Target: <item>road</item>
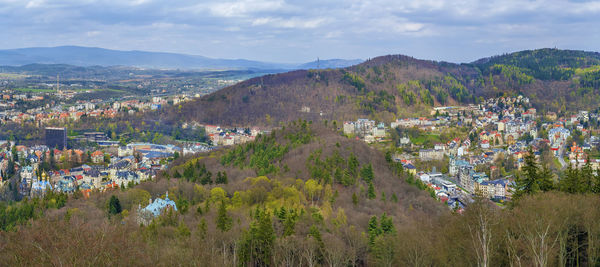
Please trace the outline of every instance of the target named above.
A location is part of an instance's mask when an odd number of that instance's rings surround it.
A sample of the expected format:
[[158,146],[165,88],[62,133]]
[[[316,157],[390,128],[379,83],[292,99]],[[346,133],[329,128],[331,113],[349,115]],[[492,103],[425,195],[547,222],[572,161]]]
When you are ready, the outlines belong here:
[[566,146],[562,145],[559,147],[558,154],[558,158],[559,162],[561,165],[561,169],[567,168],[566,167],[567,165],[564,159],[564,151],[565,147]]

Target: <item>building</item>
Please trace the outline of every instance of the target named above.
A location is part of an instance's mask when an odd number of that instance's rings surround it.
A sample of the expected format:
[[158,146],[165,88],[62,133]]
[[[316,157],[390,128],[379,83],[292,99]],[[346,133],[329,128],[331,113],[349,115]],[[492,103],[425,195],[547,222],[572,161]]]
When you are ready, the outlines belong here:
[[106,141],[108,140],[108,138],[105,133],[101,132],[85,132],[84,135],[87,140],[91,142]]
[[91,154],[91,158],[92,162],[97,164],[99,163],[103,163],[104,161],[104,153],[101,151],[96,151]]
[[66,148],[67,147],[66,128],[51,127],[47,127],[46,129],[45,127],[45,138],[46,144],[50,149],[55,148],[62,150]]
[[443,150],[427,149],[421,149],[419,152],[419,158],[424,161],[435,160],[442,160],[445,154]]
[[170,209],[177,211],[176,203],[168,198],[168,192],[166,192],[165,199],[157,198],[153,202],[151,198],[148,205],[144,208],[138,207],[138,217],[137,219],[139,224],[147,225],[156,217],[160,216],[164,212]]

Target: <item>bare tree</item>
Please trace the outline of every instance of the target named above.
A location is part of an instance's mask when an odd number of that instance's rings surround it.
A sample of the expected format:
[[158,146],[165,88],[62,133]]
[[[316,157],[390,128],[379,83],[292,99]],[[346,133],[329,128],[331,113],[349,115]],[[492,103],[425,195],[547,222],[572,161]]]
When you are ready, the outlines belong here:
[[326,237],[325,236],[324,241],[325,245],[324,254],[325,263],[331,267],[338,267],[347,266],[348,262],[348,258],[346,252],[346,244],[341,240],[335,236],[330,235]]
[[291,267],[300,265],[300,258],[301,250],[299,249],[300,245],[301,245],[296,236],[287,236],[289,237],[280,238],[276,240],[274,257],[275,255],[275,261],[278,266],[287,267]]
[[302,257],[303,261],[300,265],[311,267],[315,267],[317,263],[318,247],[317,241],[313,238],[311,237],[307,237],[302,241],[301,248]]
[[473,204],[469,206],[468,213],[466,214],[467,224],[474,250],[477,257],[477,266],[486,267],[490,265],[492,246],[494,243],[493,227],[496,223],[497,217],[495,211],[485,199],[477,199]]

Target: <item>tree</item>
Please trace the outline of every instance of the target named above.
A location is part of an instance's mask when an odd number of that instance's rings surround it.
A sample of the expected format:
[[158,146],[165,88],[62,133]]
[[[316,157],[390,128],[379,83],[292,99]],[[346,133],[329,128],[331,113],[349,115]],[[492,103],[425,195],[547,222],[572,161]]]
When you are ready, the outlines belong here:
[[276,237],[274,231],[271,218],[271,215],[268,211],[256,209],[255,219],[251,224],[247,232],[245,233],[240,246],[240,262],[245,263],[250,266],[270,266],[272,262],[272,257],[274,245]]
[[361,176],[367,183],[372,182],[373,178],[374,178],[374,174],[373,170],[372,165],[370,162],[367,166],[362,168],[361,171]]
[[580,192],[583,193],[588,193],[592,191],[594,183],[594,170],[592,169],[590,161],[588,156],[585,164],[582,168],[580,172]]
[[357,206],[359,201],[358,198],[358,197],[355,192],[354,194],[353,192],[352,197],[352,202],[354,206]]
[[219,172],[217,173],[217,177],[215,181],[216,184],[227,184],[228,182],[227,174],[224,170],[224,172]]
[[310,179],[305,182],[305,186],[304,187],[309,199],[310,199],[311,203],[315,204],[314,203],[314,201],[316,197],[318,201],[318,197],[323,188],[324,187],[315,180],[311,179]]
[[113,215],[121,213],[122,211],[121,205],[119,199],[114,195],[112,195],[109,201],[108,208],[109,214]]
[[374,245],[375,241],[375,238],[381,234],[381,229],[378,222],[377,216],[372,216],[369,221],[368,224],[368,229],[369,243],[370,245]]
[[226,205],[224,200],[221,200],[221,204],[219,208],[216,223],[217,228],[222,232],[226,232],[230,230],[232,226],[233,219],[227,215]]
[[383,213],[380,220],[381,229],[382,233],[387,234],[396,232],[393,222],[392,217],[389,217],[385,214],[387,213]]
[[375,199],[376,197],[376,195],[374,187],[372,182],[369,182],[367,195],[368,199]]
[[348,160],[348,171],[350,175],[352,178],[356,178],[358,175],[358,171],[359,163],[357,158],[354,154],[352,152]]
[[578,193],[581,191],[581,187],[579,171],[573,167],[571,163],[563,173],[563,177],[560,179],[559,184],[559,190],[563,192],[574,194],[574,193]]
[[383,235],[385,236],[380,236],[376,238],[371,250],[372,253],[377,262],[377,266],[389,266],[387,267],[395,266],[394,261],[396,257],[395,255],[398,251],[398,243],[396,239],[391,235]]
[[212,178],[212,174],[209,170],[203,177],[200,181],[200,182],[202,185],[211,184],[213,183]]
[[490,266],[491,254],[493,250],[492,246],[494,245],[496,237],[493,234],[493,227],[497,220],[495,212],[483,198],[478,198],[469,206],[465,215],[466,222],[465,224],[468,228],[472,243],[477,259],[478,266]]
[[548,191],[554,189],[554,182],[552,173],[545,165],[541,171],[536,161],[535,156],[531,148],[530,147],[528,152],[524,159],[525,164],[523,167],[523,171],[522,175],[518,175],[515,181],[516,185],[515,188],[515,192],[513,196],[516,200],[525,195],[529,195],[534,194],[540,191]]

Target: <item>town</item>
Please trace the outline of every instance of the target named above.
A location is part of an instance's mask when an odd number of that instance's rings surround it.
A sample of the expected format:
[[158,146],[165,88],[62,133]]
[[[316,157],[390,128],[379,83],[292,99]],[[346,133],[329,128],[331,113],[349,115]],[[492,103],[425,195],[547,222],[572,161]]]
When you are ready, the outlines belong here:
[[[449,208],[461,210],[476,196],[483,196],[500,204],[510,201],[514,187],[515,175],[524,166],[524,159],[531,151],[538,162],[548,163],[553,170],[560,170],[569,166],[580,168],[589,163],[594,170],[600,169],[599,151],[600,139],[594,133],[598,124],[598,113],[583,111],[567,116],[559,117],[553,111],[540,115],[525,96],[486,99],[483,103],[465,106],[433,107],[430,117],[400,118],[388,125],[368,119],[344,122],[339,129],[345,136],[362,140],[378,148],[382,144],[391,145],[394,151],[392,159],[401,163],[405,171],[411,174],[434,192],[437,199],[448,204]],[[0,167],[4,185],[15,171],[19,178],[18,192],[23,196],[41,196],[48,190],[69,193],[80,191],[86,196],[95,191],[103,191],[110,188],[129,187],[154,178],[157,171],[164,170],[169,162],[180,156],[209,151],[220,146],[230,146],[253,141],[258,135],[270,131],[256,127],[226,129],[219,126],[194,123],[184,123],[181,128],[203,128],[207,142],[183,142],[179,144],[134,143],[124,144],[102,132],[85,132],[77,136],[69,136],[70,139],[95,145],[71,150],[67,148],[67,129],[47,127],[45,131],[45,144],[32,146],[16,145],[10,141],[3,141]],[[169,98],[154,97],[148,102],[135,100],[117,101],[107,103],[81,102],[62,111],[49,112],[41,107],[23,114],[7,113],[4,119],[14,122],[32,122],[43,125],[62,120],[76,121],[83,116],[103,116],[109,118],[120,112],[133,113],[139,111],[158,109],[163,105],[175,105],[188,99],[184,96]]]
[[491,199],[500,204],[510,200],[514,189],[515,173],[524,166],[524,158],[532,152],[538,162],[549,165],[553,170],[560,170],[568,167],[581,168],[588,163],[595,170],[600,169],[599,149],[600,141],[597,135],[598,113],[586,111],[581,111],[576,114],[560,117],[553,111],[540,115],[525,96],[486,99],[483,103],[464,106],[434,107],[430,117],[408,118],[400,118],[388,125],[381,122],[365,119],[343,122],[343,133],[347,136],[363,140],[374,145],[390,142],[395,149],[394,160],[401,162],[405,170],[413,175],[432,189],[439,200],[447,203],[451,208],[462,209],[476,195]]
[[17,145],[12,141],[2,141],[0,145],[0,188],[5,187],[13,176],[18,177],[18,188],[13,188],[23,197],[42,197],[49,191],[69,194],[80,193],[86,198],[93,192],[102,192],[108,189],[119,188],[130,188],[144,181],[154,179],[158,171],[165,170],[167,164],[178,157],[210,151],[218,147],[243,143],[254,140],[257,135],[265,133],[256,127],[243,129],[227,129],[210,125],[195,125],[193,126],[205,128],[209,139],[209,143],[187,142],[176,145],[171,144],[131,143],[122,145],[117,141],[111,141],[104,132],[85,132],[78,140],[84,139],[93,146],[80,149],[72,149],[68,147],[67,129],[63,127],[45,127],[45,144],[31,146]]

